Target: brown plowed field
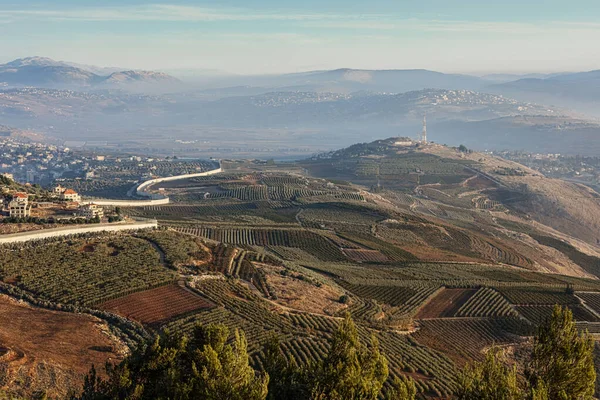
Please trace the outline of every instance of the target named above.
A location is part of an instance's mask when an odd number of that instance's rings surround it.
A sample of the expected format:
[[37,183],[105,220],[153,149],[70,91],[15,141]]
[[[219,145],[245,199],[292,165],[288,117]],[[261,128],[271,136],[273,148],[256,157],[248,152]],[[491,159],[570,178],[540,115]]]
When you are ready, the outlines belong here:
[[177,316],[201,309],[212,308],[214,305],[201,297],[184,288],[174,284],[139,292],[102,303],[99,308],[113,312],[144,324],[152,325],[167,321]]
[[458,310],[476,291],[475,289],[444,289],[437,295],[421,308],[415,317],[417,319],[421,319],[444,318],[453,317]]
[[69,389],[81,390],[83,377],[89,370],[92,364],[96,366],[100,374],[104,371],[103,367],[107,361],[120,362],[125,346],[107,334],[108,328],[106,324],[95,318],[87,315],[48,310],[31,306],[17,301],[7,296],[0,295],[0,365],[5,377],[0,383],[0,391],[6,389],[22,398],[33,398],[33,393],[44,390],[50,398],[66,398]]

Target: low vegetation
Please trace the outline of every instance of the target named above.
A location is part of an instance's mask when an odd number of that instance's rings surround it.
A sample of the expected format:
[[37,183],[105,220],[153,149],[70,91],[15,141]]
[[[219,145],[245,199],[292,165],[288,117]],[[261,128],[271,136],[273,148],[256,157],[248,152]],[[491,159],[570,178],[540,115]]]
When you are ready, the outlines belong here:
[[53,239],[2,246],[0,258],[0,278],[5,282],[13,284],[42,298],[53,302],[86,306],[92,306],[102,302],[141,290],[163,285],[176,279],[175,273],[162,265],[159,254],[153,246],[145,240],[126,235],[92,236],[85,238]]

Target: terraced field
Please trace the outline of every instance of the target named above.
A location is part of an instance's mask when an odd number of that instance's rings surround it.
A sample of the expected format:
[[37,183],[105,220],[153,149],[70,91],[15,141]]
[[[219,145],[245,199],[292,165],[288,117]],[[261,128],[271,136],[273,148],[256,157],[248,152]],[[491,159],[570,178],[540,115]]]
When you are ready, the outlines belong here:
[[178,285],[167,285],[159,288],[139,292],[126,296],[105,302],[98,305],[98,308],[110,311],[128,318],[143,324],[152,325],[160,324],[182,315],[200,310],[213,308],[212,304],[196,294]]
[[[515,308],[519,313],[533,324],[537,325],[543,322],[552,315],[552,313],[554,306],[548,305],[543,306],[541,305],[534,305],[532,306],[516,306]],[[582,306],[578,305],[568,305],[569,309],[573,312],[573,316],[576,321],[589,322],[600,322],[600,318],[595,315]]]
[[515,317],[519,315],[516,311],[500,293],[493,289],[489,288],[481,288],[471,297],[456,311],[455,316],[460,317]]
[[517,318],[504,318],[502,319],[437,319],[420,321],[420,330],[414,335],[415,341],[448,354],[458,365],[462,365],[471,360],[481,360],[483,356],[482,350],[492,345],[499,345],[519,342],[523,340],[520,335],[530,333],[530,327]]
[[187,227],[175,228],[182,232],[225,243],[237,245],[264,246],[279,246],[296,248],[301,249],[324,261],[343,261],[347,259],[339,248],[330,240],[318,234],[305,230],[261,229],[249,228],[229,229],[206,227],[199,227],[195,228]]
[[414,318],[419,319],[430,319],[437,318],[454,317],[455,315],[461,308],[477,291],[473,289],[443,289],[420,309]]
[[600,315],[600,293],[596,292],[576,292],[576,296],[582,300],[585,304],[589,308],[598,315]]
[[59,239],[45,241],[43,245],[37,243],[26,246],[4,246],[1,250],[0,276],[22,288],[44,299],[56,302],[77,305],[93,306],[102,302],[139,291],[163,285],[176,280],[176,273],[162,265],[160,253],[146,240],[125,235],[102,235],[91,235],[89,239],[79,238],[66,241]]

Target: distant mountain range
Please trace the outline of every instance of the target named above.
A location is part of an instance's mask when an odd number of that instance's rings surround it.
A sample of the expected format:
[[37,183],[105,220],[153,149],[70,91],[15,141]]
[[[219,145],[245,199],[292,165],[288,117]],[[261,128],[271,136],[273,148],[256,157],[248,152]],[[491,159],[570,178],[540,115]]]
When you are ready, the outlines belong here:
[[476,149],[519,149],[555,153],[596,154],[600,149],[600,125],[596,120],[583,116],[581,112],[600,117],[600,71],[539,75],[495,75],[479,77],[422,70],[366,70],[348,69],[262,76],[213,76],[208,84],[184,83],[168,74],[154,71],[133,71],[74,64],[40,57],[29,57],[0,65],[0,123],[23,129],[32,129],[70,139],[100,137],[120,143],[131,138],[131,131],[138,131],[135,143],[159,142],[160,146],[172,144],[171,136],[183,140],[196,140],[208,130],[219,131],[212,141],[217,144],[230,133],[251,130],[270,147],[270,139],[282,146],[303,146],[306,142],[302,135],[278,136],[283,132],[313,132],[318,141],[327,140],[337,146],[365,139],[386,136],[415,136],[421,129],[422,117],[426,113],[433,140],[454,145],[461,143]]
[[269,86],[290,89],[345,93],[349,93],[363,90],[386,93],[400,93],[428,88],[445,89],[476,89],[484,86],[484,81],[480,78],[466,75],[448,74],[432,71],[419,69],[413,70],[370,70],[344,69],[288,74],[274,76],[254,77],[248,81],[254,86]]
[[448,74],[427,70],[374,70],[338,69],[336,70],[264,76],[241,76],[215,77],[211,82],[211,95],[218,97],[218,91],[227,96],[234,92],[238,95],[245,96],[271,92],[321,92],[347,94],[354,94],[358,92],[366,92],[394,94],[429,89],[475,90],[479,92],[499,94],[522,101],[546,104],[575,109],[580,112],[587,113],[596,117],[600,117],[597,105],[600,100],[600,70],[576,73],[534,74],[517,75],[505,74],[494,74],[481,77],[456,74]]
[[0,65],[0,81],[9,86],[32,86],[60,88],[98,87],[103,88],[127,85],[176,85],[182,83],[177,79],[162,72],[144,71],[113,71],[106,75],[99,74],[102,69],[76,65],[41,57],[31,57],[19,59]]
[[[600,99],[600,70],[576,73],[538,74],[515,75],[511,74],[494,74],[481,77],[457,74],[449,74],[422,69],[400,70],[373,70],[344,68],[340,69],[287,74],[254,76],[238,76],[204,72],[204,80],[191,80],[186,86],[178,79],[164,72],[129,70],[114,67],[108,68],[58,61],[42,57],[28,57],[0,65],[0,86],[16,87],[29,86],[62,89],[105,89],[114,88],[137,89],[141,92],[159,88],[166,92],[186,91],[195,96],[214,99],[233,95],[246,96],[275,92],[305,92],[351,94],[359,92],[369,92],[383,94],[394,94],[427,89],[471,90],[481,92],[500,94],[522,101],[569,107],[576,103],[578,110],[600,116],[596,106]],[[188,70],[187,77],[191,76]]]
[[[489,91],[500,93],[523,100],[532,101],[548,104],[554,104],[578,109],[598,117],[600,114],[597,110],[597,104],[600,103],[600,70],[593,71],[563,74],[541,78],[526,78],[490,86]],[[587,104],[592,107],[582,107],[582,104]]]

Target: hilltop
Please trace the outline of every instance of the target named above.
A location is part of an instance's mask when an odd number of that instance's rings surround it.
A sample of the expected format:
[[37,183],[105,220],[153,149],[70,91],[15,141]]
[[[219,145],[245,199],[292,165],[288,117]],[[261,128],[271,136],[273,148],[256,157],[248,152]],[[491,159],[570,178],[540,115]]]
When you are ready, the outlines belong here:
[[108,76],[96,74],[89,68],[77,66],[69,63],[58,61],[43,57],[30,57],[12,61],[5,64],[0,64],[0,81],[11,86],[37,86],[53,88],[67,88],[105,86],[116,86],[134,82],[148,84],[178,84],[179,80],[164,73],[149,71],[124,71],[114,72]]

